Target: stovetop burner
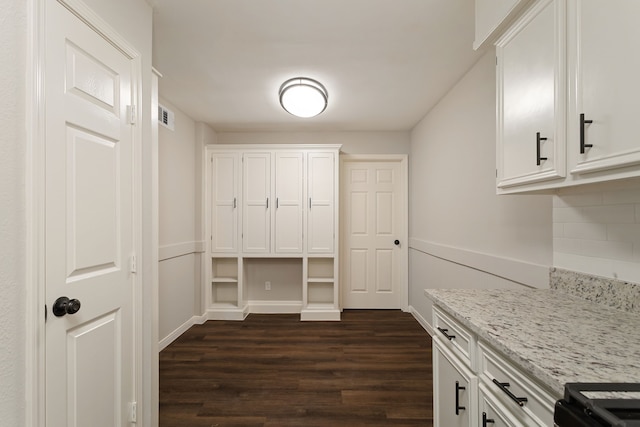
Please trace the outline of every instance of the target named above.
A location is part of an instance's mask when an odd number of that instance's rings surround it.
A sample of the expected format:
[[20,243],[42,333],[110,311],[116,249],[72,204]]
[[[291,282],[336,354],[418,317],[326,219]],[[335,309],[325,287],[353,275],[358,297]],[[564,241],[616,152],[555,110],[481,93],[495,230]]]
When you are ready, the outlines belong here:
[[554,417],[554,421],[558,427],[580,427],[584,426],[593,427],[603,426],[608,427],[640,427],[640,383],[567,383],[565,387],[564,399],[557,402]]

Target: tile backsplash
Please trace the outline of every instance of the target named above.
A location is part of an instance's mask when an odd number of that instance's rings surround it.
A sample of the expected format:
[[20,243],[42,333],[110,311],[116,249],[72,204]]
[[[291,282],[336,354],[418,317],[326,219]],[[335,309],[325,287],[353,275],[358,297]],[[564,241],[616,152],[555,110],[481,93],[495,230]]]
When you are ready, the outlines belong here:
[[640,283],[640,178],[614,183],[605,183],[559,190],[553,201],[554,267],[586,273],[593,275]]

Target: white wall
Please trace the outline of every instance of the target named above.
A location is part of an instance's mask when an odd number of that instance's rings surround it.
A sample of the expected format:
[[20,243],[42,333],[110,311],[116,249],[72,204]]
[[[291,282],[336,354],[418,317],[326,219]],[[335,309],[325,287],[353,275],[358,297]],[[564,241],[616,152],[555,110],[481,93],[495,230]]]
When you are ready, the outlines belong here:
[[548,195],[496,196],[495,180],[495,56],[491,50],[483,56],[460,81],[425,117],[412,131],[410,158],[410,303],[426,321],[431,322],[430,306],[423,294],[424,288],[442,288],[548,286],[548,269],[552,263],[552,197]]
[[348,154],[409,154],[410,136],[409,132],[219,132],[217,143],[222,144],[344,144],[340,152]]
[[159,251],[159,338],[161,342],[192,319],[193,315],[200,315],[199,303],[201,238],[197,235],[196,210],[200,195],[197,191],[196,184],[199,179],[195,173],[197,162],[196,123],[167,100],[161,97],[158,102],[175,113],[175,130],[171,131],[163,126],[159,127]]
[[570,270],[578,271],[600,276],[640,283],[640,178],[620,182],[597,184],[560,190],[554,198],[553,208],[554,236],[554,266]]
[[25,126],[25,99],[26,83],[25,79],[26,25],[26,11],[27,3],[23,0],[0,0],[0,99],[0,285],[3,297],[8,303],[0,314],[0,424],[10,426],[24,426],[25,338],[26,285],[25,272],[25,152],[26,141]]

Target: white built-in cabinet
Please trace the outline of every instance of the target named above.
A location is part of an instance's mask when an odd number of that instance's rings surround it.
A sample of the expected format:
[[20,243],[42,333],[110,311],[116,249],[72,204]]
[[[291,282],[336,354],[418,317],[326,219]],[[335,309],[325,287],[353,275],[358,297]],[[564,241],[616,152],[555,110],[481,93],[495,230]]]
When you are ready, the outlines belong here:
[[[340,320],[337,237],[338,227],[338,178],[339,145],[213,145],[205,147],[206,168],[205,197],[208,222],[206,230],[208,242],[207,257],[209,261],[204,287],[208,319],[242,320],[249,312],[300,312],[302,320]],[[283,267],[292,266],[303,274],[295,279],[300,297],[294,305],[290,300],[279,309],[279,301],[249,299],[250,286],[263,286],[259,283],[250,283],[250,273],[264,264],[264,260],[276,263],[284,260]],[[264,283],[265,288],[271,284]]]
[[595,0],[539,0],[527,3],[496,40],[497,70],[497,193],[513,193],[544,190],[640,176],[640,140],[635,129],[635,120],[640,110],[636,105],[640,95],[640,83],[634,72],[640,64],[640,56],[633,54],[640,49],[640,28],[632,18],[640,13],[640,2]]
[[495,427],[499,426],[522,427],[547,427],[553,425],[553,416],[554,404],[558,397],[553,395],[534,378],[522,371],[504,355],[490,346],[455,319],[447,314],[438,306],[434,306],[433,321],[435,332],[433,339],[433,384],[434,406],[434,427]]

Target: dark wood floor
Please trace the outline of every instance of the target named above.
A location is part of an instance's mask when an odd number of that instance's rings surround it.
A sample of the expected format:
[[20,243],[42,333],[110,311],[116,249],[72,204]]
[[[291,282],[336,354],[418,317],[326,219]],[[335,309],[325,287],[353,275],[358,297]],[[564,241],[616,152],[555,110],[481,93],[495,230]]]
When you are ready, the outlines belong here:
[[336,426],[432,426],[431,338],[410,314],[397,311],[369,310],[344,311],[341,322],[299,322],[299,315],[251,315],[243,322],[211,321],[191,329],[160,353],[160,427],[238,426]]

